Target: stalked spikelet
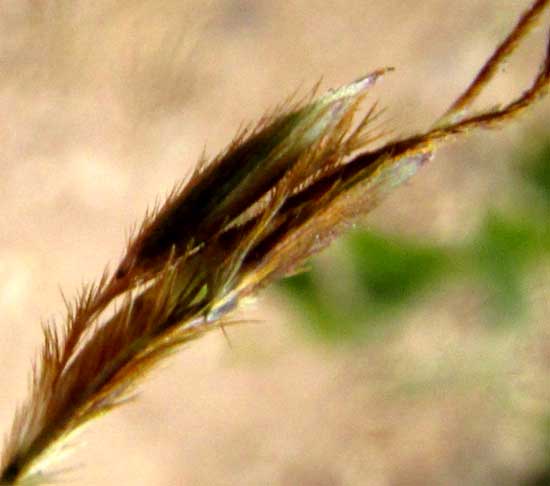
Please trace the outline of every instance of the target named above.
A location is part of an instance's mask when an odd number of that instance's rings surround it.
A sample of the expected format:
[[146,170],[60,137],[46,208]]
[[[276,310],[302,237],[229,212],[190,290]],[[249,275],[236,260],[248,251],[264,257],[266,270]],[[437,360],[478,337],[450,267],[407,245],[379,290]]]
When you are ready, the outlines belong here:
[[[161,267],[174,246],[177,257],[190,253],[221,233],[224,229],[266,195],[300,160],[306,153],[314,150],[325,138],[339,136],[344,130],[344,120],[350,119],[359,102],[366,92],[387,70],[380,70],[328,94],[302,107],[281,115],[266,118],[250,133],[243,133],[230,145],[226,152],[206,166],[195,172],[182,191],[168,200],[155,217],[145,222],[136,238],[131,244],[117,272],[118,279],[130,275],[135,279],[140,279]],[[312,160],[308,171],[319,170],[327,160]]]
[[[359,122],[353,120],[368,90],[389,69],[382,69],[305,104],[263,119],[257,127],[238,136],[223,154],[195,172],[186,184],[178,187],[159,210],[147,216],[113,275],[105,274],[97,285],[86,288],[68,309],[66,324],[61,331],[49,326],[45,330],[45,342],[34,370],[29,401],[17,412],[2,455],[0,485],[52,484],[47,466],[64,452],[69,438],[95,418],[128,401],[130,391],[151,367],[181,346],[214,329],[230,324],[229,316],[242,300],[275,280],[302,269],[305,259],[323,249],[358,217],[366,214],[396,187],[407,180],[432,158],[436,146],[476,128],[491,128],[511,120],[547,92],[550,79],[550,46],[531,86],[518,98],[498,109],[468,114],[471,106],[504,61],[537,21],[550,0],[535,1],[464,93],[431,130],[372,149],[372,144],[386,134],[373,124],[380,112],[373,105]],[[118,298],[117,310],[112,304]]]

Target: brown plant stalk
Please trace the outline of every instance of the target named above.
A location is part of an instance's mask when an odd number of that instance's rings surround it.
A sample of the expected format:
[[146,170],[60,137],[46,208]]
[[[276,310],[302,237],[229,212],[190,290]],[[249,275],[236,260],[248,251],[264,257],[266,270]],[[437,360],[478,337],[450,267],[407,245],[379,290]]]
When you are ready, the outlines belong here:
[[[229,316],[242,300],[273,281],[300,270],[308,257],[324,248],[358,217],[367,213],[390,192],[417,172],[432,156],[438,145],[477,128],[494,128],[512,120],[548,91],[550,76],[550,42],[540,69],[530,86],[522,95],[502,107],[470,114],[470,108],[503,63],[538,20],[550,0],[536,0],[468,87],[431,130],[368,149],[385,134],[374,123],[380,113],[375,104],[358,123],[353,120],[369,89],[389,70],[383,68],[353,83],[279,113],[268,115],[255,128],[243,131],[217,159],[201,164],[186,184],[178,186],[160,209],[148,214],[114,273],[106,272],[97,284],[87,287],[69,307],[65,326],[60,330],[52,326],[45,328],[45,342],[33,371],[30,396],[26,404],[18,410],[2,454],[0,485],[44,484],[52,478],[46,466],[65,448],[69,438],[92,419],[126,402],[133,385],[161,359],[205,333],[232,323]],[[115,298],[120,303],[113,309]]]

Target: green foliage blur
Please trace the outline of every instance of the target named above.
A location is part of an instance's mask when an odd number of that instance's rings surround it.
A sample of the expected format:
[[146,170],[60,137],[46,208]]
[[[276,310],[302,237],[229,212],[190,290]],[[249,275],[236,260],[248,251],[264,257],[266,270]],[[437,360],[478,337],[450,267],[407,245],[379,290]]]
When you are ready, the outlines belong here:
[[474,285],[487,295],[487,324],[495,326],[504,326],[521,321],[528,311],[522,284],[529,268],[549,256],[550,249],[550,140],[521,155],[523,162],[518,171],[518,211],[513,216],[489,210],[477,231],[466,240],[443,246],[365,231],[356,231],[345,237],[340,257],[333,264],[339,266],[338,273],[344,272],[346,283],[341,291],[331,288],[331,280],[317,260],[312,261],[309,271],[284,280],[279,286],[301,311],[308,326],[313,333],[330,340],[346,340],[372,336],[383,330],[389,317],[393,325],[397,314],[406,310],[415,299],[425,298],[446,283],[466,281]]
[[[307,331],[330,343],[355,343],[397,330],[403,320],[398,318],[417,301],[434,296],[448,285],[466,285],[485,296],[485,321],[489,331],[497,332],[515,329],[530,316],[525,281],[530,271],[548,259],[550,252],[550,139],[518,155],[521,161],[514,190],[513,214],[488,209],[478,229],[466,239],[446,245],[438,245],[425,241],[417,241],[365,231],[356,231],[347,236],[327,267],[321,259],[313,260],[309,271],[287,279],[280,283],[280,288],[301,312]],[[521,485],[526,486],[550,485],[550,403],[540,419],[543,461]],[[334,282],[331,273],[336,266],[338,275],[345,274],[345,281]]]
[[[530,271],[545,262],[550,254],[550,139],[519,154],[517,160],[522,161],[517,170],[518,175],[512,203],[515,211],[506,212],[489,209],[476,230],[463,240],[444,245],[382,234],[370,231],[355,231],[344,239],[343,244],[329,262],[318,259],[311,261],[310,271],[289,278],[280,283],[280,290],[285,293],[302,316],[308,333],[331,344],[356,343],[392,332],[406,320],[397,318],[417,302],[434,297],[448,285],[467,285],[484,297],[485,322],[490,330],[497,332],[524,328],[517,325],[528,321],[529,313],[528,297],[525,283]],[[522,486],[550,485],[550,403],[546,412],[540,420],[541,436],[545,442],[541,456],[547,458],[523,481]],[[336,282],[333,273],[347,277]]]

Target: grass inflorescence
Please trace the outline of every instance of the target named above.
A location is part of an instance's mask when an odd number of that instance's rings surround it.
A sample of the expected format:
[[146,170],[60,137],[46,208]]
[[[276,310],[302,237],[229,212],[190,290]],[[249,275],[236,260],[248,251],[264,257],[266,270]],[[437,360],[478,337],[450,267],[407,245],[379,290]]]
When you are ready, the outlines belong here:
[[186,184],[179,184],[161,207],[147,215],[113,273],[106,272],[97,284],[87,287],[69,306],[64,328],[46,327],[44,344],[34,369],[30,399],[18,410],[2,455],[0,485],[45,484],[50,478],[47,466],[65,448],[68,438],[93,419],[126,402],[133,387],[149,369],[183,345],[215,329],[232,324],[231,313],[246,298],[276,280],[302,270],[305,260],[325,247],[431,159],[437,146],[474,129],[495,128],[514,118],[547,92],[550,80],[550,43],[532,84],[519,97],[498,108],[472,112],[472,105],[510,54],[530,30],[550,2],[545,0],[534,1],[468,88],[430,130],[383,143],[387,134],[378,123],[380,112],[375,104],[357,119],[370,88],[390,70],[383,68],[340,88],[264,117],[257,126],[241,132],[220,156],[209,162],[202,162]]

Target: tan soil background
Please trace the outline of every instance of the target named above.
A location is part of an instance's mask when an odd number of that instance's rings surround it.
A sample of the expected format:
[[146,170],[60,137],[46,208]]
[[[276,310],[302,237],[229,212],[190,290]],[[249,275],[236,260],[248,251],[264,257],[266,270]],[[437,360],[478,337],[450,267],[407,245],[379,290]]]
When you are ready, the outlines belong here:
[[[301,86],[303,93],[322,77],[323,90],[349,81],[386,64],[396,67],[371,97],[388,107],[387,124],[403,135],[430,125],[467,83],[528,4],[529,0],[318,1],[213,0],[209,2],[165,0],[95,1],[4,0],[0,6],[0,431],[8,431],[15,407],[25,396],[31,361],[41,341],[40,320],[63,319],[62,289],[68,297],[120,256],[129,229],[157,199],[188,173],[204,149],[212,156],[228,142],[241,124],[256,118]],[[230,330],[232,349],[218,333],[192,345],[147,379],[138,401],[93,424],[78,442],[78,450],[59,466],[72,468],[59,484],[144,486],[265,485],[291,486],[520,484],[542,460],[541,437],[535,420],[549,405],[548,272],[541,271],[528,284],[532,291],[533,317],[525,332],[496,334],[487,331],[479,314],[484,302],[475,289],[458,285],[441,290],[406,313],[401,329],[384,340],[336,350],[308,338],[296,324],[298,314],[275,292],[266,292],[243,316],[259,322]],[[509,128],[482,136],[476,135],[440,151],[436,160],[371,215],[367,224],[382,231],[447,241],[461,238],[474,228],[488,205],[506,207],[516,152],[546,127],[550,101],[546,101]],[[538,66],[545,37],[541,27],[508,66],[484,103],[490,105],[520,93]]]

